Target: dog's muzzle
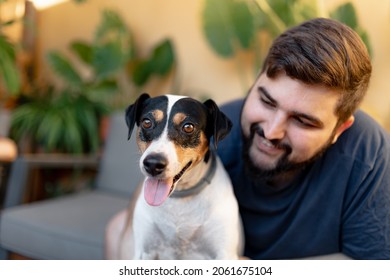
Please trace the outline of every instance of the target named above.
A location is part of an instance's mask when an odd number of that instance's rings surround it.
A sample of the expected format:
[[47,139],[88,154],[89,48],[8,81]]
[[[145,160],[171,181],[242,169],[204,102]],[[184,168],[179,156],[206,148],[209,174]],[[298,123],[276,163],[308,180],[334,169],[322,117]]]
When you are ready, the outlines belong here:
[[176,182],[179,181],[182,176],[185,172],[191,165],[192,161],[188,162],[182,169],[179,173],[174,176],[168,177],[164,176],[164,172],[168,165],[168,159],[160,154],[155,153],[149,155],[145,157],[143,161],[143,165],[144,171],[148,174],[145,180],[144,185],[144,195],[145,199],[149,205],[156,206],[161,204],[170,196],[174,189]]
[[146,157],[143,161],[143,165],[146,172],[152,176],[156,176],[160,174],[164,171],[168,164],[168,163],[167,159],[163,156],[159,154],[151,154]]

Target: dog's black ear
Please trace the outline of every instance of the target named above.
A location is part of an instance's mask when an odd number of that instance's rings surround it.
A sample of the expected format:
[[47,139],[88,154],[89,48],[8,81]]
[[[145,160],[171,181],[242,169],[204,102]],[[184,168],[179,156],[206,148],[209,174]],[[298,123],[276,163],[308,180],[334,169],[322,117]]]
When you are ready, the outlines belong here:
[[127,126],[128,126],[128,141],[130,138],[136,121],[138,125],[140,115],[145,101],[150,98],[149,94],[145,93],[142,93],[133,104],[129,105],[126,111],[125,117]]
[[228,117],[222,112],[220,111],[218,106],[217,105],[213,100],[209,99],[204,102],[204,104],[208,110],[208,131],[210,131],[214,139],[214,146],[217,150],[217,146],[220,140],[222,140],[230,131],[232,127],[232,123]]

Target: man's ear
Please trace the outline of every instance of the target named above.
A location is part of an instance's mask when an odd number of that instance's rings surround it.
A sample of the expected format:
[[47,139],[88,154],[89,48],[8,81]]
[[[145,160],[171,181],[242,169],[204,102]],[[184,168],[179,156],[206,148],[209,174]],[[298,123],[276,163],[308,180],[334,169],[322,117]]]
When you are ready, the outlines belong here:
[[353,125],[355,119],[353,115],[351,115],[345,122],[340,125],[339,126],[336,130],[336,132],[332,141],[332,144],[334,144],[342,133]]
[[218,106],[217,105],[213,100],[209,99],[204,102],[204,104],[208,110],[208,127],[207,129],[213,137],[214,139],[214,146],[216,150],[218,143],[218,142],[224,138],[230,131],[232,127],[232,123],[228,117],[222,112],[220,111]]
[[126,123],[128,127],[128,140],[130,139],[135,123],[139,124],[139,118],[141,113],[144,106],[144,102],[151,97],[146,93],[142,93],[138,98],[133,104],[129,105],[127,109],[126,110],[125,117]]

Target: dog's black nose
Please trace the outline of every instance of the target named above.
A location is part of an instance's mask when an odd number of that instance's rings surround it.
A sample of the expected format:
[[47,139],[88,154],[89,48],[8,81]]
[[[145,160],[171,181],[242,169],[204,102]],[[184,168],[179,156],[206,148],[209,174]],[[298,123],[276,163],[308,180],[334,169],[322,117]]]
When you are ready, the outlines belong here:
[[158,175],[162,173],[166,167],[168,163],[166,158],[161,155],[157,154],[153,154],[155,155],[149,155],[144,159],[143,164],[146,171],[147,172],[151,175],[154,176]]

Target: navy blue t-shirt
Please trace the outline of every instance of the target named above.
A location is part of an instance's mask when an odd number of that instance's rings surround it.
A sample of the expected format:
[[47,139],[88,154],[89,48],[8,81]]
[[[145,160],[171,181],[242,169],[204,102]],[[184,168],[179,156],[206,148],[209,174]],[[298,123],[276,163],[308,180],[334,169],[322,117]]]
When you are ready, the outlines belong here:
[[354,124],[342,134],[336,142],[296,180],[290,185],[281,189],[274,189],[266,185],[254,184],[245,173],[242,156],[242,143],[240,123],[240,117],[243,100],[237,100],[224,105],[220,108],[233,122],[232,132],[218,145],[218,152],[232,180],[244,226],[245,236],[245,256],[255,259],[274,259],[297,258],[336,253],[341,252],[355,259],[390,259],[390,137],[373,119],[361,111],[356,112]]

